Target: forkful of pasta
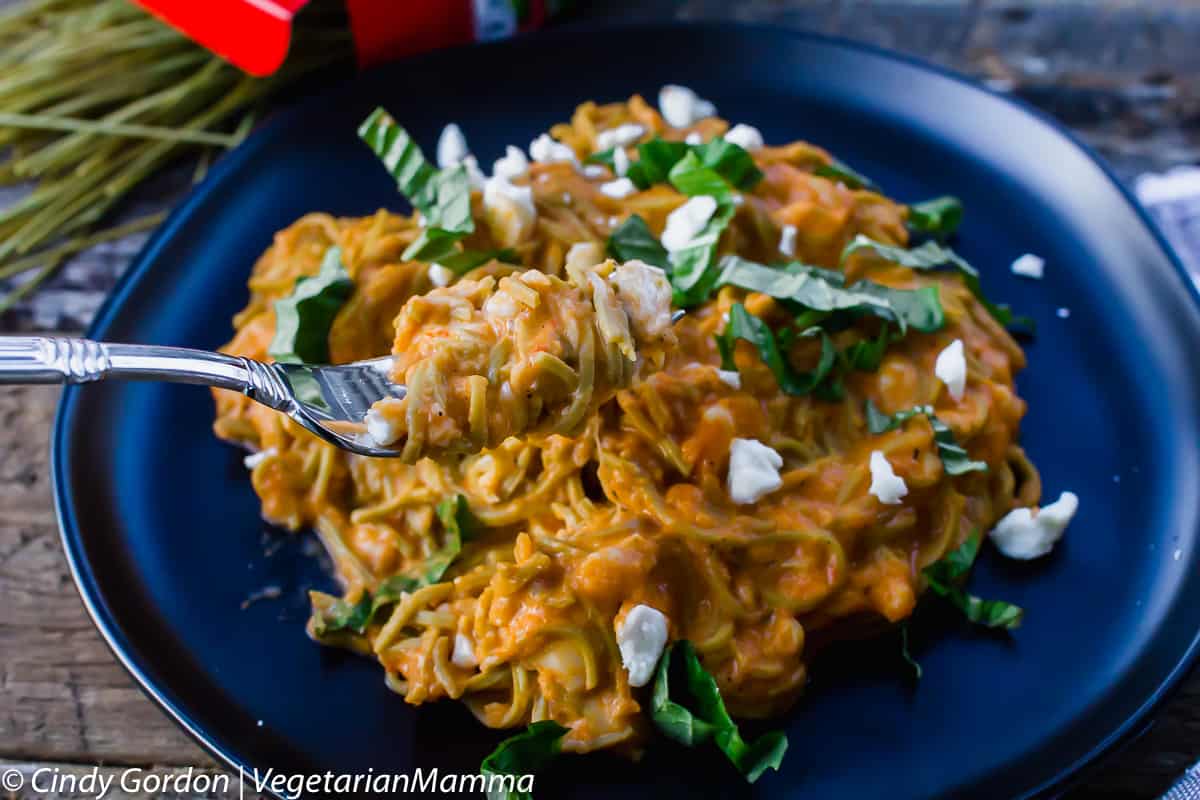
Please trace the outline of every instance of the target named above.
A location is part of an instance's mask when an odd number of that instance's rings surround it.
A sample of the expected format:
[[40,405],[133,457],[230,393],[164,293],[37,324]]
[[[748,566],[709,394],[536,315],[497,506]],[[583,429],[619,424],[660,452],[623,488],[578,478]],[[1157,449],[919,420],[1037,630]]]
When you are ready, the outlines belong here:
[[410,298],[398,314],[392,355],[343,365],[315,365],[261,361],[222,353],[174,347],[105,343],[76,338],[0,337],[0,384],[39,383],[83,383],[106,379],[145,380],[195,384],[236,391],[287,415],[318,437],[342,449],[370,457],[399,457],[410,463],[425,455],[468,454],[521,434],[575,432],[591,412],[638,375],[661,368],[673,341],[670,285],[663,271],[635,260],[620,264],[604,258],[598,246],[582,246],[569,255],[564,279],[535,270],[463,281]]

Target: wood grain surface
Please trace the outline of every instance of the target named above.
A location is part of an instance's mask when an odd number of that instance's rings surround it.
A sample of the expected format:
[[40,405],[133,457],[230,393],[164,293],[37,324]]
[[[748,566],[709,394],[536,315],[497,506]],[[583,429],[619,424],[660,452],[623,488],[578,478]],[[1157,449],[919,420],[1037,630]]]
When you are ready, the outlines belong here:
[[[579,17],[711,18],[728,17],[815,29],[902,50],[979,77],[1047,109],[1096,147],[1123,178],[1200,159],[1200,3],[1157,0],[1031,0],[1003,3],[980,0],[758,0],[735,4],[719,0],[645,0],[641,2],[584,3]],[[27,780],[38,768],[83,775],[100,763],[112,775],[129,766],[177,768],[217,766],[133,685],[90,623],[72,583],[60,547],[51,499],[47,441],[59,390],[47,387],[0,388],[0,771],[17,768]],[[1072,798],[1155,798],[1200,755],[1200,677],[1193,675],[1144,736],[1091,772],[1067,795]],[[80,330],[142,242],[131,238],[82,255],[69,264],[50,288],[2,320],[0,330]],[[140,193],[123,213],[132,215],[173,204],[187,187],[187,171],[164,176]],[[14,796],[76,798],[87,793],[39,793],[24,789]],[[105,796],[139,798],[152,795],[116,790]]]

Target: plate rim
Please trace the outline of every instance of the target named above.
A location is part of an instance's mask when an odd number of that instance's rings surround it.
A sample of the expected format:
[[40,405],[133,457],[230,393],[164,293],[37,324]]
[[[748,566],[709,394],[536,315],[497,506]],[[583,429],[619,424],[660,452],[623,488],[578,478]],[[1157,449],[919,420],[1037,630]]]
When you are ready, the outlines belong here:
[[[1102,174],[1150,236],[1157,250],[1176,271],[1195,310],[1200,311],[1200,281],[1194,280],[1149,213],[1096,150],[1051,115],[1019,97],[996,90],[962,72],[907,53],[793,25],[708,18],[692,20],[619,20],[578,22],[497,41],[466,44],[388,62],[320,86],[317,91],[290,99],[276,110],[239,145],[219,158],[202,182],[190,188],[143,245],[100,306],[83,336],[91,338],[112,324],[114,312],[157,259],[157,255],[192,214],[237,166],[258,152],[268,133],[312,105],[373,73],[480,49],[498,51],[546,38],[619,33],[624,31],[719,32],[733,29],[742,34],[761,33],[838,48],[905,65],[944,78],[1006,104],[1046,126],[1078,150]],[[59,539],[75,589],[89,619],[117,661],[149,699],[203,749],[229,770],[245,778],[245,765],[204,730],[146,674],[146,670],[118,639],[124,637],[124,627],[101,606],[103,597],[82,547],[83,529],[73,517],[63,487],[68,484],[70,416],[82,386],[67,384],[59,397],[50,437],[50,480]],[[1174,668],[1124,721],[1083,755],[1059,767],[1053,775],[1017,797],[1026,798],[1057,796],[1151,728],[1158,713],[1200,663],[1200,630],[1198,626]],[[268,788],[269,795],[283,798]]]

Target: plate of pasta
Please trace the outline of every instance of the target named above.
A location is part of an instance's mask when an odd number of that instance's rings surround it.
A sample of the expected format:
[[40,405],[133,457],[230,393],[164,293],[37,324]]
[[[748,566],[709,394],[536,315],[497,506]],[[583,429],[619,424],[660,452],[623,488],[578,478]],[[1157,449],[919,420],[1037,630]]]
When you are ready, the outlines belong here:
[[375,359],[396,393],[369,410],[357,432],[400,456],[374,459],[343,452],[240,394],[149,384],[67,389],[53,439],[56,493],[67,554],[88,610],[122,662],[166,711],[222,760],[248,774],[348,776],[316,793],[449,789],[498,797],[721,796],[1015,797],[1049,792],[1133,732],[1192,662],[1200,620],[1195,547],[1200,374],[1187,353],[1200,339],[1200,311],[1180,269],[1130,199],[1088,153],[1045,119],[960,79],[897,57],[824,38],[750,27],[674,26],[575,31],[438,54],[369,72],[272,120],[216,168],[154,238],[97,319],[93,338],[215,348],[250,358],[318,364]]

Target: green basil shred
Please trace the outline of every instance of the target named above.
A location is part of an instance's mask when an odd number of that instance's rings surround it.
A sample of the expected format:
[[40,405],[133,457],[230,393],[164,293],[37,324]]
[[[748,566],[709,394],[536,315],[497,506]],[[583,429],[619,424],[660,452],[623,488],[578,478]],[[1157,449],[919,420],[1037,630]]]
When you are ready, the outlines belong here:
[[[771,370],[781,390],[790,395],[806,395],[814,392],[829,378],[837,360],[837,352],[828,334],[818,327],[810,327],[797,335],[801,337],[821,337],[821,353],[818,365],[813,371],[805,373],[798,372],[792,368],[778,342],[776,336],[765,322],[749,313],[741,303],[732,305],[729,314],[729,321],[724,331],[717,338],[717,345],[722,361],[722,369],[735,370],[736,365],[734,361],[735,341],[741,339],[750,342],[758,351],[761,359]],[[838,389],[828,389],[832,393],[838,393]]]
[[425,585],[439,582],[450,565],[461,552],[463,544],[476,538],[482,530],[482,525],[471,511],[465,497],[461,493],[440,501],[434,509],[443,529],[444,539],[442,547],[428,558],[425,565],[424,581]]
[[638,159],[630,164],[626,175],[639,189],[644,190],[658,183],[667,182],[670,171],[689,151],[689,145],[683,142],[671,142],[656,137],[637,146]]
[[714,282],[715,286],[731,285],[792,302],[811,310],[824,312],[851,311],[865,313],[897,324],[903,333],[910,326],[922,332],[937,331],[945,325],[945,319],[937,288],[933,286],[914,290],[895,289],[864,280],[847,286],[842,273],[794,262],[775,269],[734,255],[728,255],[720,260],[720,272]]
[[482,524],[472,513],[463,494],[457,494],[441,501],[435,508],[443,530],[443,545],[426,560],[421,575],[396,575],[384,580],[374,592],[364,590],[356,604],[340,599],[335,600],[323,611],[313,613],[313,631],[318,637],[342,631],[362,633],[381,608],[398,602],[402,594],[441,581],[446,571],[461,552],[463,544],[477,537],[482,530]]
[[970,459],[966,450],[957,441],[951,428],[935,416],[932,406],[917,406],[888,415],[879,410],[869,398],[866,402],[865,414],[869,433],[878,434],[896,429],[913,417],[924,415],[933,429],[935,443],[946,473],[953,476],[976,471],[987,471],[988,467],[985,462]]
[[677,190],[686,195],[711,195],[719,199],[731,196],[735,189],[749,190],[762,179],[763,174],[756,166],[751,155],[737,144],[718,138],[704,144],[693,146],[671,169],[668,176],[670,182]]
[[487,250],[486,251],[464,250],[439,259],[437,263],[449,270],[456,275],[462,275],[477,267],[494,260],[510,264],[521,264],[519,257],[512,249]]
[[364,590],[356,603],[349,603],[342,599],[336,599],[322,612],[313,612],[313,631],[316,636],[322,637],[332,633],[343,632],[363,633],[368,625],[373,621],[377,612],[386,606],[392,605],[400,600],[403,593],[414,591],[422,585],[419,581],[405,576],[393,576],[381,582],[374,593]]
[[[727,711],[715,679],[702,665],[691,643],[685,640],[673,643],[665,650],[658,665],[652,695],[651,718],[658,729],[669,738],[688,747],[696,747],[712,740],[749,782],[753,783],[769,768],[778,770],[788,746],[787,736],[781,731],[767,732],[752,743],[747,743]],[[680,655],[681,665],[675,676],[682,678],[682,682],[672,685],[672,658],[677,651]]]
[[430,164],[409,134],[383,108],[376,108],[360,126],[358,132],[360,137],[382,161],[397,182],[398,189],[424,217],[424,227],[419,237],[405,251],[402,257],[409,260],[438,261],[455,252],[457,242],[475,229],[471,212],[470,184],[465,168],[461,165],[439,170]]
[[326,250],[318,274],[298,279],[289,295],[275,302],[276,324],[274,336],[268,348],[268,354],[278,362],[310,364],[323,364],[329,361],[328,335],[334,319],[352,292],[354,285],[341,260],[341,250],[335,246]]
[[641,216],[633,214],[612,231],[607,246],[608,255],[619,261],[639,260],[666,270],[670,270],[670,259],[666,250]]
[[833,159],[830,164],[818,166],[813,174],[839,182],[851,189],[860,190],[879,191],[879,187],[869,178],[838,159]]
[[[656,184],[669,182],[682,193],[688,195],[711,195],[719,198],[729,196],[733,189],[749,190],[763,177],[749,153],[738,145],[720,138],[701,144],[695,145],[655,138],[637,145],[638,158],[630,163],[626,176],[642,191]],[[592,163],[604,164],[615,171],[614,148],[590,154],[585,160]]]
[[908,206],[908,224],[911,229],[939,240],[944,240],[956,232],[963,218],[964,210],[961,200],[952,196],[942,196]]
[[719,200],[715,213],[701,230],[682,248],[669,254],[670,276],[673,289],[673,302],[678,306],[684,308],[695,306],[705,301],[714,289],[716,254],[719,239],[735,213],[735,206],[728,200]]
[[978,530],[973,530],[961,545],[938,561],[924,568],[923,573],[931,592],[945,599],[962,612],[969,621],[990,628],[1015,629],[1021,624],[1024,612],[1020,607],[1004,601],[984,600],[965,591],[962,586],[966,579],[980,547],[981,535]]
[[516,781],[520,776],[533,774],[540,770],[561,751],[561,740],[569,730],[551,719],[529,724],[526,730],[504,740],[481,764],[481,773],[490,780],[495,776],[513,776],[513,789],[507,790],[502,788],[488,789],[488,800],[532,800],[530,793],[516,789]]
[[858,234],[844,249],[841,258],[842,264],[851,254],[867,251],[885,260],[919,271],[926,271],[951,266],[959,271],[965,284],[972,293],[997,321],[1005,327],[1014,326],[1029,330],[1033,329],[1033,320],[1024,316],[1015,316],[1007,305],[995,304],[988,300],[983,293],[979,273],[973,266],[951,249],[931,240],[917,247],[909,249],[880,243],[862,234]]

